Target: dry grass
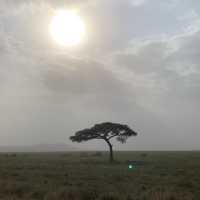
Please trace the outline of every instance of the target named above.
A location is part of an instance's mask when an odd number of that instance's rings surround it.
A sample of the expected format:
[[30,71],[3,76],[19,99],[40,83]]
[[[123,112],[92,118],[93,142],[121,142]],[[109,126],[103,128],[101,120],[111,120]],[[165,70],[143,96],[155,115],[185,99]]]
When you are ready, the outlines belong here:
[[[150,200],[199,200],[200,194],[200,153],[196,152],[117,152],[116,157],[118,162],[110,165],[107,161],[107,154],[103,152],[69,153],[36,154],[0,154],[0,200],[59,200]],[[138,166],[134,166],[132,170],[128,169],[128,165],[127,160],[131,160],[144,161],[144,165]]]

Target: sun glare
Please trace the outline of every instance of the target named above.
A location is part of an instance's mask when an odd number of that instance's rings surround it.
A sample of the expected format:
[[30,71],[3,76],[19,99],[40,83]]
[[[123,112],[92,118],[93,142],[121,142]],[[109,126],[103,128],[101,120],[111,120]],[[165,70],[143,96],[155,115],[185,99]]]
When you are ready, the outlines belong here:
[[53,38],[59,45],[66,46],[71,46],[79,44],[83,38],[85,34],[85,25],[81,18],[73,11],[64,10],[61,10],[57,11],[51,22],[50,27],[51,34]]

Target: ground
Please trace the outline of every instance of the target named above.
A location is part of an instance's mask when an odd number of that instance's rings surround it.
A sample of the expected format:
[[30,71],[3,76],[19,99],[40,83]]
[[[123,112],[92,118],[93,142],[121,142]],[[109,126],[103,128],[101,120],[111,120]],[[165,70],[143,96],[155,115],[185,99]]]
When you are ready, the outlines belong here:
[[[200,152],[194,151],[190,152],[115,152],[116,163],[110,164],[108,161],[108,154],[105,152],[74,152],[52,153],[4,153],[0,154],[0,199],[7,200],[59,200],[151,200],[200,200]],[[129,168],[129,164],[132,164],[133,168]]]

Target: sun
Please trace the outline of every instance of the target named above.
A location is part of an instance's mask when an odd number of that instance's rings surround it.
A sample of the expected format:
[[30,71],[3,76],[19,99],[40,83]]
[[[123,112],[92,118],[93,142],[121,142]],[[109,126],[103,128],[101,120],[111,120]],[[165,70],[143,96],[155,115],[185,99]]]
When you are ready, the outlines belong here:
[[55,15],[54,15],[50,24],[50,30],[52,37],[59,45],[66,46],[73,46],[78,44],[81,42],[85,35],[85,25],[83,21],[80,16],[77,15],[76,12],[67,10],[60,10],[58,11],[57,11]]

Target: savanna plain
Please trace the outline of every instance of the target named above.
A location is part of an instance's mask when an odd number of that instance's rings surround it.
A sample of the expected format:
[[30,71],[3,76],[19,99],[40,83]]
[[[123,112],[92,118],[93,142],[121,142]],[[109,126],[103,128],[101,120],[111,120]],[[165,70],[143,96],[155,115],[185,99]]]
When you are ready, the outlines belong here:
[[50,153],[4,153],[0,154],[0,199],[5,200],[200,200],[200,152],[196,151],[184,152],[141,152],[115,152],[115,163],[108,163],[108,152],[72,152]]

